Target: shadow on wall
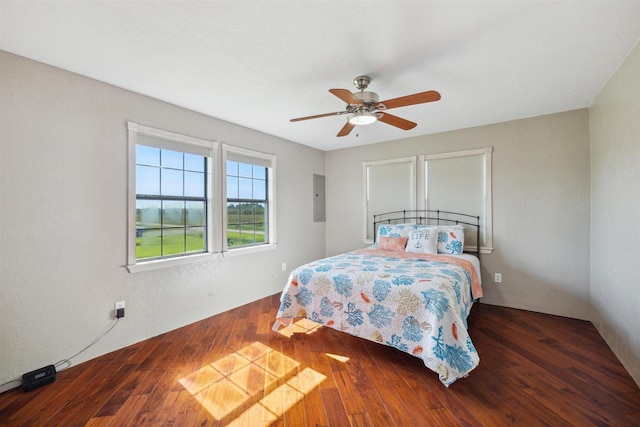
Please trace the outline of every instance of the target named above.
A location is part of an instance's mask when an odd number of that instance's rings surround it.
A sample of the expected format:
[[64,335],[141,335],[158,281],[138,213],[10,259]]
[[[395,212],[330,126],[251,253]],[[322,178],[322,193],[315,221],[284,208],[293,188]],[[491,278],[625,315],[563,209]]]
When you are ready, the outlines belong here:
[[[502,306],[591,321],[593,310],[588,292],[588,276],[581,278],[573,278],[564,270],[563,261],[558,259],[554,259],[554,264],[544,268],[535,269],[535,263],[523,256],[519,256],[517,252],[510,252],[508,260],[503,257],[501,250],[494,250],[492,254],[482,254],[481,259],[481,272],[484,295],[482,303]],[[501,283],[496,282],[495,273],[501,274]],[[553,271],[561,271],[565,273],[559,276]],[[499,247],[500,241],[494,241],[495,247]],[[567,281],[558,280],[555,276]]]
[[629,361],[640,360],[640,354],[636,354],[629,343],[633,342],[635,337],[628,336],[622,337],[616,332],[624,329],[614,326],[610,320],[605,317],[601,311],[597,308],[597,304],[594,304],[593,313],[593,318],[592,322],[600,334],[611,349],[616,349],[615,355],[632,377],[640,388],[640,370],[637,364],[625,364],[625,361]]

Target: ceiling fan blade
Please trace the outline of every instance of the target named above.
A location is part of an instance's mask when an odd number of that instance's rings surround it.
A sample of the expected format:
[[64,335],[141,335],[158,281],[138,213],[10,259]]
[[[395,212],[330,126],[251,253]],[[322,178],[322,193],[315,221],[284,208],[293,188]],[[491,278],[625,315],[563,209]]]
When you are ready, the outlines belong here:
[[294,122],[312,119],[320,118],[324,117],[335,116],[345,114],[348,112],[346,111],[342,111],[338,112],[335,112],[316,115],[310,116],[302,117],[291,119],[290,118],[290,122]]
[[413,122],[404,119],[384,112],[380,112],[381,116],[377,120],[399,128],[404,130],[408,130],[412,129],[418,125]]
[[396,108],[406,106],[437,101],[441,99],[440,94],[436,91],[427,91],[423,92],[383,101],[379,103],[384,105],[388,109]]
[[356,126],[348,121],[346,123],[337,135],[337,137],[340,137],[348,135],[352,130],[352,129]]
[[329,91],[336,96],[348,104],[352,104],[363,105],[362,101],[353,94],[353,93],[346,89],[330,89]]

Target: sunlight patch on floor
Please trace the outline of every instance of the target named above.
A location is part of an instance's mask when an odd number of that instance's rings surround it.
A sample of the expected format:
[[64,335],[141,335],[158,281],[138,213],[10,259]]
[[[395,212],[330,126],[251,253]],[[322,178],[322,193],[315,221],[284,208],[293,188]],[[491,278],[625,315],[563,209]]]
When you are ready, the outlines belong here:
[[325,353],[328,357],[333,358],[333,359],[343,363],[349,362],[350,358],[343,356],[329,353]]
[[310,368],[305,369],[285,383],[281,385],[247,410],[229,424],[229,426],[245,427],[251,425],[258,425],[253,423],[262,419],[263,426],[277,420],[296,404],[308,393],[319,385],[327,377]]
[[304,318],[294,320],[289,326],[284,323],[282,323],[292,319],[283,319],[280,323],[286,326],[277,330],[274,325],[274,330],[285,337],[289,338],[295,334],[299,334],[301,333],[308,334],[312,334],[318,330],[323,326],[320,324]]
[[217,420],[222,420],[230,425],[261,425],[276,420],[322,382],[326,379],[324,375],[310,368],[305,368],[300,371],[300,363],[289,357],[259,342],[255,342],[250,345],[223,357],[179,380],[183,387]]

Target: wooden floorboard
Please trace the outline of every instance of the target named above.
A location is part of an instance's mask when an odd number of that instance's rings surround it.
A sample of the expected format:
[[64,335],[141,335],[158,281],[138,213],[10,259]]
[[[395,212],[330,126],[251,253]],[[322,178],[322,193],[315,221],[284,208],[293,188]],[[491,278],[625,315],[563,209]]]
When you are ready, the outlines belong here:
[[475,305],[469,319],[469,332],[480,357],[480,366],[448,388],[439,383],[438,375],[424,367],[421,360],[393,349],[303,321],[274,333],[271,328],[280,302],[277,294],[58,372],[55,383],[29,392],[16,389],[0,394],[0,426],[252,426],[501,426],[640,426],[640,390],[590,322],[482,304]]

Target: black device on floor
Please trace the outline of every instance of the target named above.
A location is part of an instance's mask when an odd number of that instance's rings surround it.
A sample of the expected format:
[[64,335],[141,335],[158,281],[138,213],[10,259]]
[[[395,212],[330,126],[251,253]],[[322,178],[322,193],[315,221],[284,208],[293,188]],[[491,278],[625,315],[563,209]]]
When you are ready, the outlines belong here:
[[51,365],[26,373],[22,376],[22,386],[25,391],[29,391],[37,388],[44,385],[52,383],[56,380],[57,373],[54,365]]

